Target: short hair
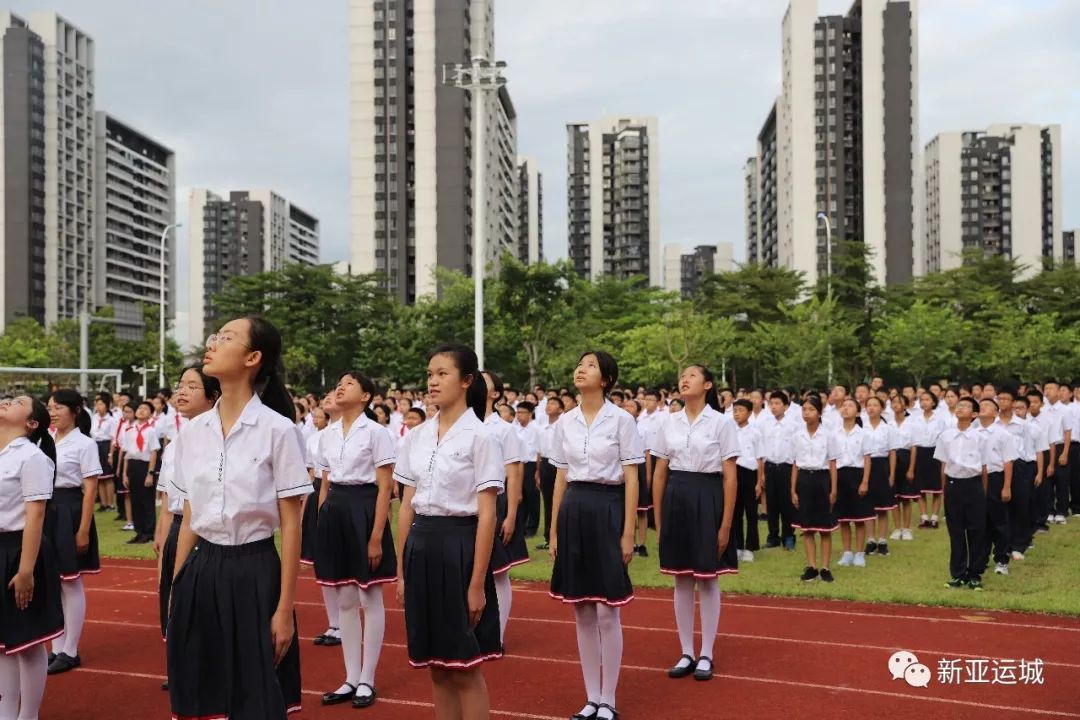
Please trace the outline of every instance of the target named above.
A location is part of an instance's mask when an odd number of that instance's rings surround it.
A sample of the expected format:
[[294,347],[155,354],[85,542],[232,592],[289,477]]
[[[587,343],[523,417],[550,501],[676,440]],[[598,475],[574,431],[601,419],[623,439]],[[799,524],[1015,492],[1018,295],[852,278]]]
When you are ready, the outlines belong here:
[[522,410],[527,411],[530,415],[534,412],[536,408],[535,404],[529,401],[525,400],[520,402],[517,406],[516,410],[520,411]]
[[743,399],[739,399],[733,402],[733,408],[738,407],[746,409],[748,412],[752,412],[753,408],[752,404],[749,400]]
[[1033,387],[1028,389],[1025,398],[1029,400],[1033,397],[1039,399],[1042,403],[1045,399],[1043,393],[1039,390]]
[[981,403],[992,403],[997,411],[1000,408],[996,400],[991,398],[984,398],[979,401],[981,405]]
[[623,391],[618,389],[610,391],[610,397],[615,399],[616,395],[620,400],[625,399],[625,395]]
[[964,403],[968,405],[973,413],[977,413],[979,408],[979,403],[973,397],[966,395],[957,400],[957,407],[960,403]]
[[790,400],[787,394],[782,390],[775,390],[769,394],[769,399],[779,399],[786,406],[790,404]]
[[426,421],[426,414],[423,409],[416,407],[411,407],[406,411],[405,415],[412,413],[419,417],[420,421],[422,422]]

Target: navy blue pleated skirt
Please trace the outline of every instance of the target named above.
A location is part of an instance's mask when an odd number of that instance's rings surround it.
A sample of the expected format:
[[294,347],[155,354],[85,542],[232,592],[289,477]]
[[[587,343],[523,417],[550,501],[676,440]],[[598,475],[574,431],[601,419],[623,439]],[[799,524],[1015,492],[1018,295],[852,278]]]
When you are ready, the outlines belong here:
[[898,507],[896,488],[889,483],[889,457],[872,457],[869,484],[869,493],[875,512],[879,513],[889,511]]
[[633,600],[633,589],[626,566],[623,562],[621,544],[625,513],[625,486],[588,482],[569,482],[557,515],[557,552],[554,563],[549,594],[564,603],[596,602],[611,606],[622,606]]
[[180,528],[182,523],[183,515],[174,513],[168,534],[161,550],[161,569],[159,579],[159,616],[162,638],[166,638],[170,597],[172,588],[177,546]]
[[16,605],[14,591],[9,584],[18,572],[20,563],[23,537],[22,531],[0,533],[0,651],[7,655],[13,655],[60,636],[63,632],[64,622],[61,600],[61,580],[56,568],[51,543],[47,537],[43,536],[34,569],[34,588],[32,598],[27,608],[20,610]]
[[735,537],[730,537],[723,554],[718,554],[718,535],[723,520],[725,497],[723,473],[697,473],[673,470],[664,488],[661,529],[659,539],[660,572],[671,575],[691,575],[696,578],[713,578],[719,575],[739,573]]
[[896,494],[899,498],[907,500],[917,500],[921,494],[915,480],[908,481],[907,476],[911,460],[911,450],[904,448],[896,449],[896,463],[895,486]]
[[942,493],[941,463],[933,457],[936,449],[932,446],[918,446],[916,451],[915,470],[915,484],[918,490],[923,493],[934,494]]
[[649,480],[647,472],[647,464],[643,462],[638,465],[638,486],[639,492],[637,506],[638,511],[647,511],[653,508],[652,494],[649,488]]
[[110,462],[111,444],[110,440],[96,441],[102,473],[100,477],[101,480],[109,480],[114,478],[115,473]]
[[796,493],[799,503],[796,513],[796,521],[791,525],[805,533],[834,532],[838,527],[829,499],[831,488],[830,474],[828,470],[815,470],[799,469],[796,481]]
[[313,493],[307,496],[301,521],[301,542],[300,563],[307,565],[313,565],[315,561],[315,552],[317,532],[317,521],[319,510],[319,503],[321,480],[317,474],[313,481]]
[[375,518],[378,489],[376,484],[348,485],[331,483],[323,506],[318,512],[314,563],[317,582],[325,586],[357,585],[362,589],[395,581],[397,576],[396,552],[388,515],[381,539],[381,558],[373,568],[370,562],[368,548]]
[[67,581],[74,580],[85,574],[95,574],[101,571],[97,531],[94,516],[91,515],[89,538],[89,547],[85,553],[79,555],[76,543],[76,535],[81,524],[83,495],[83,488],[54,488],[52,499],[47,502],[45,521],[45,533],[51,540],[55,554],[57,566],[61,579]]
[[404,548],[405,616],[409,662],[414,668],[433,667],[467,671],[483,662],[501,658],[503,654],[500,632],[498,602],[490,564],[485,576],[485,606],[476,627],[469,626],[468,590],[472,575],[478,521],[476,516],[456,517],[439,517],[416,515]]
[[868,491],[866,495],[860,496],[858,490],[862,482],[864,471],[864,467],[838,467],[837,500],[834,509],[834,514],[837,522],[862,522],[875,519],[876,515],[873,504]]
[[270,624],[279,600],[281,565],[272,537],[243,545],[221,546],[200,539],[175,578],[172,590],[172,603],[167,632],[167,654],[170,700],[173,717],[180,720],[226,717],[230,720],[283,720],[289,712],[300,709],[301,695],[300,657],[297,631],[285,656],[276,669]]
[[530,559],[524,535],[524,529],[521,522],[516,522],[514,531],[509,542],[504,544],[502,538],[501,527],[508,514],[508,507],[506,493],[498,494],[496,509],[495,539],[491,556],[491,566],[493,574],[502,574],[517,565],[528,563]]

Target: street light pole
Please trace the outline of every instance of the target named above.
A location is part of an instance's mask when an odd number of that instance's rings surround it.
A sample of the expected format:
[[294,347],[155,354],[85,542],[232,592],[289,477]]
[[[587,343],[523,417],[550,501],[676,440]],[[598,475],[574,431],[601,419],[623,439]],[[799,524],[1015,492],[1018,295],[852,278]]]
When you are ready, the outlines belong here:
[[480,368],[485,367],[483,300],[483,280],[486,256],[485,181],[485,130],[486,118],[484,98],[486,93],[498,90],[507,80],[501,75],[506,66],[505,61],[491,62],[481,55],[473,57],[471,63],[443,64],[443,84],[470,91],[472,103],[473,197],[473,250],[474,310],[474,344]]
[[[826,252],[827,266],[827,275],[826,279],[827,285],[827,298],[831,300],[831,253],[832,249],[831,232],[831,224],[827,215],[823,212],[819,212],[817,218],[825,223],[827,242]],[[831,387],[833,379],[833,362],[831,340],[828,349],[828,383]]]
[[165,299],[166,277],[165,272],[165,254],[167,238],[169,231],[181,227],[183,223],[175,223],[166,226],[162,232],[160,240],[159,275],[159,383],[158,388],[165,388],[164,356],[165,358],[165,316],[166,312]]

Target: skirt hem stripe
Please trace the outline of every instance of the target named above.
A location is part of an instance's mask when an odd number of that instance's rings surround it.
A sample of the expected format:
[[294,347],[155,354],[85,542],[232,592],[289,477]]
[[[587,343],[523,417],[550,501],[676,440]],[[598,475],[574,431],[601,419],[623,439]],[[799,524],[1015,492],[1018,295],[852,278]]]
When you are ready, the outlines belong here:
[[695,570],[677,570],[661,567],[659,571],[663,574],[675,576],[684,576],[691,575],[696,579],[713,579],[722,575],[736,575],[740,573],[737,569],[727,568],[718,570],[714,572],[702,573]]
[[500,659],[504,656],[504,652],[498,652],[479,656],[465,660],[446,660],[434,658],[423,661],[415,661],[410,658],[408,663],[414,668],[420,669],[433,666],[444,669],[448,669],[465,670],[470,669],[484,662]]
[[398,578],[395,577],[391,578],[384,578],[372,579],[366,583],[362,583],[354,578],[350,578],[342,580],[333,581],[316,579],[317,584],[324,587],[339,587],[351,584],[357,586],[361,589],[365,590],[373,586],[395,582]]
[[53,633],[37,639],[33,640],[11,649],[9,649],[4,645],[0,643],[0,649],[5,655],[9,656],[17,654],[25,650],[40,644],[50,641],[59,637],[64,634],[64,630],[61,629]]
[[607,598],[599,597],[582,597],[578,598],[568,597],[549,591],[549,596],[554,599],[566,604],[576,604],[584,602],[590,602],[601,603],[610,607],[620,607],[629,604],[634,598],[633,594],[619,600],[611,600]]
[[513,567],[531,562],[531,558],[523,558],[525,559],[515,560],[499,568],[493,568],[491,571],[493,575],[499,575],[508,571]]

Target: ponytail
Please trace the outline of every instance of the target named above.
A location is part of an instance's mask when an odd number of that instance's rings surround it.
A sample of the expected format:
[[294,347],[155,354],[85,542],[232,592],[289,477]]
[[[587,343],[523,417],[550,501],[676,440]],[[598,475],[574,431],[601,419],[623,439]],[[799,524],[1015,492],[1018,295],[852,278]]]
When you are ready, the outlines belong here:
[[28,439],[39,447],[42,452],[54,463],[54,482],[55,478],[56,450],[54,441],[49,432],[51,419],[46,407],[41,401],[32,398],[30,419],[36,421],[37,426],[26,434]]
[[[487,375],[491,380],[493,389],[497,396],[492,402],[493,412],[495,408],[505,397],[504,384],[500,376],[495,372],[489,369],[481,370],[481,375]],[[486,415],[487,395],[487,387],[485,382],[485,413]]]
[[488,391],[486,382],[479,371],[475,371],[466,393],[466,403],[482,421],[486,419],[486,412]]
[[78,412],[76,415],[76,426],[84,435],[89,436],[91,435],[91,431],[92,421],[89,413],[84,407],[80,407]]
[[486,417],[487,393],[487,385],[478,367],[478,358],[472,349],[460,344],[446,344],[438,347],[428,355],[428,360],[437,355],[448,355],[453,359],[462,379],[471,378],[470,383],[466,391],[466,405],[472,409],[482,422]]
[[262,353],[262,361],[254,380],[253,387],[264,405],[280,414],[295,423],[295,410],[293,400],[282,379],[281,359],[282,341],[280,333],[276,327],[268,321],[258,316],[246,316],[249,326],[249,349]]

